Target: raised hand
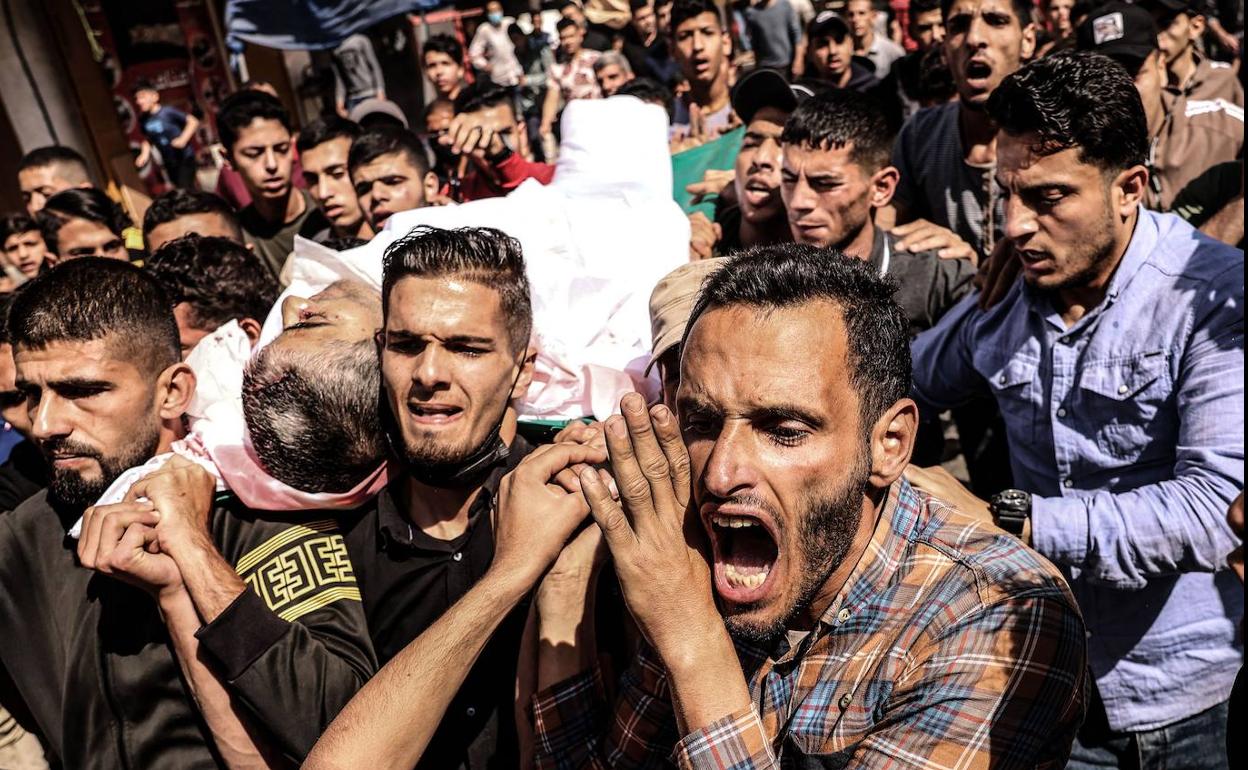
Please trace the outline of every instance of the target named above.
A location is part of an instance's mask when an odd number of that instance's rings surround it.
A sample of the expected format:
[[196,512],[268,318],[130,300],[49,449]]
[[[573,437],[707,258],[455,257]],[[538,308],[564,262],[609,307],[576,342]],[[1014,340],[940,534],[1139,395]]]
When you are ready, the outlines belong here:
[[495,557],[490,570],[526,588],[533,586],[556,559],[576,529],[590,512],[584,496],[578,489],[569,490],[555,480],[558,474],[568,468],[583,464],[586,473],[597,476],[591,465],[606,460],[606,453],[601,447],[572,443],[562,443],[539,447],[501,481],[497,501],[497,531]]
[[596,523],[601,528],[613,558],[627,604],[644,635],[663,657],[684,655],[693,648],[707,628],[724,628],[713,600],[709,565],[703,550],[703,537],[699,525],[688,514],[691,491],[690,461],[674,414],[662,404],[647,411],[643,397],[631,393],[621,401],[622,416],[611,417],[605,425],[611,472],[619,491],[618,503],[596,473],[581,473],[581,484]]

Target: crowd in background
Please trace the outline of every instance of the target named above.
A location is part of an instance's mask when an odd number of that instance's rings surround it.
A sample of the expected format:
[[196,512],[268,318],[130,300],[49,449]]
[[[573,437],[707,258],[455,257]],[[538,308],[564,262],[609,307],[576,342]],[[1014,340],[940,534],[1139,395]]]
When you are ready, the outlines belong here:
[[911,0],[905,9],[857,0],[830,7],[804,0],[572,0],[513,19],[493,0],[468,40],[437,34],[421,42],[418,69],[433,96],[417,117],[392,102],[367,36],[354,34],[333,50],[334,104],[315,120],[298,126],[267,82],[245,82],[213,115],[225,162],[214,190],[201,189],[191,144],[200,123],[141,80],[132,89],[144,136],[135,166],[158,165],[171,187],[134,220],[73,148],[50,145],[25,154],[16,177],[27,210],[1,217],[0,471],[0,768],[227,767],[935,767],[1220,768],[1242,761],[1235,722],[1243,654],[1243,3],[1202,0]]

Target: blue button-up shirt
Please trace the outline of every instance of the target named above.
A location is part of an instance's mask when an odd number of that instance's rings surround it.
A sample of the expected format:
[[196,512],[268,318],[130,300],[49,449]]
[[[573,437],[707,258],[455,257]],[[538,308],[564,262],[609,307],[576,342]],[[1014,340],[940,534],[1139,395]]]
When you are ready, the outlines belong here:
[[1068,328],[1046,295],[1018,282],[1000,304],[984,313],[970,296],[914,342],[914,394],[925,414],[958,406],[988,389],[1004,414],[1016,486],[1033,493],[1032,546],[1064,570],[1084,613],[1089,637],[1089,660],[1113,730],[1148,730],[1196,714],[1226,699],[1243,656],[1235,631],[1244,609],[1244,589],[1224,563],[1237,541],[1224,520],[1229,503],[1244,486],[1244,252],[1204,237],[1176,216],[1141,211],[1132,239],[1101,303]]

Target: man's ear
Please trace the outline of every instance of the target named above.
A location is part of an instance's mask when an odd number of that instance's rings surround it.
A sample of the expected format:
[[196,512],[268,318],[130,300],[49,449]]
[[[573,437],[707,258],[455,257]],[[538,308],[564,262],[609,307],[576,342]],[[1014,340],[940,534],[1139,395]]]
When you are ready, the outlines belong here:
[[1120,219],[1127,220],[1144,200],[1148,189],[1150,172],[1144,165],[1137,165],[1121,172],[1113,182],[1112,192],[1117,215]]
[[871,464],[869,478],[871,485],[880,489],[885,489],[901,476],[910,461],[916,439],[919,417],[917,404],[909,398],[903,398],[890,407],[875,423],[870,439]]
[[251,347],[253,350],[260,339],[263,323],[252,318],[238,319],[238,324],[248,338]]
[[1034,22],[1029,21],[1023,26],[1022,33],[1022,41],[1020,51],[1020,57],[1022,62],[1027,62],[1031,60],[1035,53],[1036,49],[1036,27]]
[[869,184],[869,203],[872,208],[877,209],[889,205],[895,193],[899,180],[899,171],[893,166],[889,165],[875,173],[871,178]]
[[1207,18],[1202,14],[1189,16],[1189,24],[1192,30],[1189,36],[1194,40],[1203,37],[1205,31],[1207,26]]
[[197,382],[195,373],[190,366],[183,362],[179,362],[164,369],[158,377],[156,394],[158,412],[162,421],[180,423],[193,398]]
[[427,205],[436,200],[440,191],[440,184],[437,175],[431,171],[424,175],[423,184],[424,200]]
[[523,398],[527,393],[533,379],[537,349],[531,342],[524,353],[524,358],[521,364],[521,370],[510,395],[511,400],[518,400]]

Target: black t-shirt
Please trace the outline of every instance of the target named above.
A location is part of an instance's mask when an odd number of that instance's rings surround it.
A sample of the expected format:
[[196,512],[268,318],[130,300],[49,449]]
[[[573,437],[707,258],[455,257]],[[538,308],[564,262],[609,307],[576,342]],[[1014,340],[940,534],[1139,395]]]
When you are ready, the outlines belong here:
[[649,45],[645,45],[630,27],[624,37],[623,52],[634,72],[637,76],[650,78],[670,88],[680,79],[680,69],[671,54],[667,43],[662,35],[657,35]]
[[[359,585],[374,647],[382,666],[433,624],[483,576],[492,562],[494,550],[493,509],[499,482],[533,448],[519,436],[512,442],[508,457],[491,472],[470,507],[468,529],[454,540],[441,540],[428,535],[410,523],[394,493],[404,481],[401,476],[341,526]],[[495,632],[447,710],[418,767],[427,769],[514,767],[518,765],[518,743],[513,712],[518,652],[528,609],[527,599],[514,609]]]

